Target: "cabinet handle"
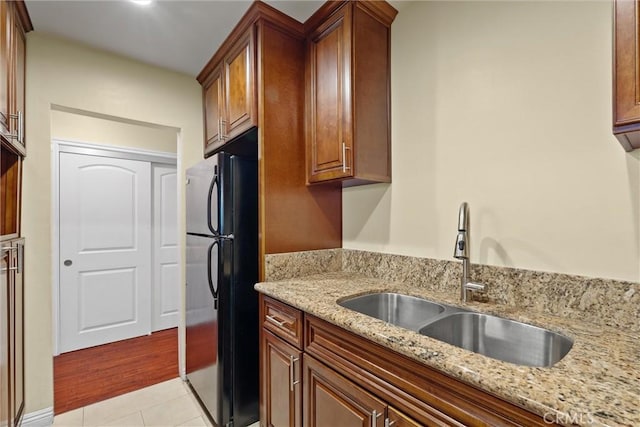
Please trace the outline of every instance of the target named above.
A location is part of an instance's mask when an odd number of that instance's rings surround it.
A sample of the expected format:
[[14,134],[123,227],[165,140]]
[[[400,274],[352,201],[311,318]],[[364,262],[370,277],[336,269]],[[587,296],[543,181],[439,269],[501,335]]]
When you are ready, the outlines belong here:
[[227,122],[221,118],[220,119],[220,131],[221,139],[223,140],[227,139],[226,130],[226,126]]
[[19,275],[22,271],[23,270],[24,250],[24,245],[20,244],[17,245],[17,249],[16,256],[17,256],[16,263],[16,270]]
[[17,132],[18,137],[17,139],[20,144],[24,144],[24,131],[23,126],[24,120],[22,111],[18,111],[17,114],[17,119],[18,123]]
[[283,321],[279,320],[275,317],[272,315],[267,315],[265,316],[268,321],[280,327],[285,327],[285,325],[290,325],[291,323],[292,322]]
[[23,115],[22,111],[18,111],[17,114],[9,114],[10,119],[17,120],[17,129],[15,134],[6,134],[5,136],[9,137],[11,139],[15,139],[21,144],[23,144]]
[[17,250],[17,246],[7,246],[5,247],[1,247],[0,250],[7,251],[13,251]]
[[351,149],[351,148],[346,146],[345,142],[342,142],[342,149],[343,167],[342,169],[343,173],[346,173],[346,171],[351,169],[351,167],[347,166],[347,164],[346,151]]
[[295,363],[299,361],[299,358],[297,358],[292,355],[290,355],[290,367],[289,365],[290,373],[290,391],[294,392],[294,386],[300,383],[300,380],[295,381]]
[[377,413],[377,411],[375,410],[373,410],[371,416],[371,427],[376,427],[377,425],[377,420],[381,415],[382,417],[382,413]]
[[385,421],[385,427],[391,427],[396,424],[396,420],[392,421],[391,422],[389,418],[386,418]]
[[17,267],[7,267],[9,268],[4,268],[0,269],[0,272],[13,271],[17,270]]

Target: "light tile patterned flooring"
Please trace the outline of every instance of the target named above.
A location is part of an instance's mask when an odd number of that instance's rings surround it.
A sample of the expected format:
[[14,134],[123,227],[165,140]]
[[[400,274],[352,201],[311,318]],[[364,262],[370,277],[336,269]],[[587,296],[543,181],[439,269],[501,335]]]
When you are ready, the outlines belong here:
[[[122,427],[145,426],[154,426],[158,427],[171,426],[211,426],[211,424],[187,385],[181,379],[177,378],[93,404],[55,416],[53,427],[93,426],[118,426]],[[251,427],[258,427],[259,423],[254,423]]]

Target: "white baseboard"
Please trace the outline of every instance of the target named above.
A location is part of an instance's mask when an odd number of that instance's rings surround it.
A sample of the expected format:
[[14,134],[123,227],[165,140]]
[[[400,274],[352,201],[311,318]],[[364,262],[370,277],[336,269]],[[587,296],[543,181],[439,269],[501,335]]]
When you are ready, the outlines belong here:
[[48,427],[52,425],[54,417],[53,406],[48,408],[42,409],[37,411],[25,414],[22,421],[22,427]]

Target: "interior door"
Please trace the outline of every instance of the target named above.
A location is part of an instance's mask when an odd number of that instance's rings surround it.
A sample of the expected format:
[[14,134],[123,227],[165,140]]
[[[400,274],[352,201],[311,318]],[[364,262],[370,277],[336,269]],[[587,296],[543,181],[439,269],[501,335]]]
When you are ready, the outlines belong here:
[[177,233],[177,175],[175,166],[153,164],[153,173],[153,282],[153,309],[152,330],[157,331],[178,326],[178,318],[180,297],[179,288]]
[[60,160],[60,328],[59,351],[65,352],[147,334],[151,332],[151,236],[151,201],[150,164],[146,162],[67,153],[60,153]]

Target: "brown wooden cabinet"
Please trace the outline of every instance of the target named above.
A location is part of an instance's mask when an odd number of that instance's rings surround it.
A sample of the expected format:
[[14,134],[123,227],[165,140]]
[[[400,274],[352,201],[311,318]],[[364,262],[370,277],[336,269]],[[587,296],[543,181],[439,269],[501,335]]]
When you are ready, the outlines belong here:
[[302,368],[302,312],[270,298],[260,298],[260,317],[262,325],[260,333],[261,386],[260,395],[260,418],[263,425],[277,427],[302,427],[302,395],[301,390]]
[[345,1],[341,2],[328,2],[304,23],[307,32],[306,71],[306,125],[307,179],[309,183],[342,180],[344,186],[391,181],[390,112],[390,26],[398,11],[384,1],[372,2]]
[[24,239],[17,239],[13,241],[2,243],[0,259],[1,259],[0,268],[2,291],[2,297],[0,301],[0,338],[3,344],[0,348],[0,408],[0,425],[15,426],[20,425],[24,407],[24,283],[23,279]]
[[22,0],[12,1],[0,0],[0,426],[19,426],[23,415],[24,401],[24,281],[23,277],[24,255],[24,239],[20,238],[21,198],[22,194],[22,164],[27,151],[24,133],[26,40],[25,33],[33,29],[25,6]]
[[331,427],[338,426],[369,427],[384,427],[386,404],[374,396],[308,355],[304,355],[304,388],[305,426],[312,427]]
[[24,157],[26,153],[25,126],[24,120],[25,106],[25,77],[26,43],[25,32],[32,29],[24,3],[20,1],[0,1],[0,80],[2,84],[0,91],[0,136],[12,150]]
[[613,132],[626,151],[630,151],[640,148],[640,72],[638,66],[640,62],[640,24],[639,5],[637,1],[627,0],[614,0],[614,55],[613,78]]
[[[299,426],[300,389],[302,393],[303,426],[330,427],[339,425],[344,427],[375,426],[411,427],[420,426],[544,426],[549,425],[543,418],[517,406],[457,380],[420,363],[301,311],[261,294],[260,299],[261,341],[261,426]],[[297,327],[300,321],[305,322],[303,331]],[[302,377],[300,373],[300,357],[302,361]]]
[[226,143],[257,125],[256,111],[255,64],[255,37],[254,28],[250,27],[225,53],[221,61],[208,76],[204,84],[204,115],[206,140],[204,152],[206,156],[221,148]]
[[262,389],[263,400],[261,406],[261,418],[267,426],[280,427],[301,427],[302,397],[301,391],[302,365],[302,351],[289,344],[267,331],[263,331],[261,339],[262,370],[263,374]]
[[[342,247],[342,198],[340,184],[309,187],[306,183],[304,134],[305,60],[305,36],[302,24],[260,1],[255,1],[197,78],[203,86],[206,138],[205,157],[221,147],[234,155],[234,149],[248,141],[259,152],[259,217],[260,277],[264,278],[264,255],[278,253]],[[241,135],[230,141],[231,132]]]

